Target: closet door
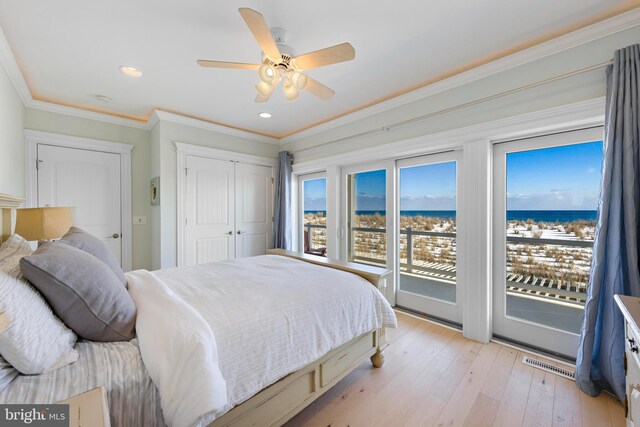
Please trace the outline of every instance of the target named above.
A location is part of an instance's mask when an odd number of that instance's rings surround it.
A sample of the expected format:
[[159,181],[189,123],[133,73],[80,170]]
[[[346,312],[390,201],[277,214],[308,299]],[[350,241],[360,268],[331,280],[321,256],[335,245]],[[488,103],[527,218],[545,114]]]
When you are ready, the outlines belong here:
[[236,183],[236,257],[243,257],[261,255],[265,254],[267,249],[271,247],[273,223],[273,167],[236,163],[235,177]]
[[224,260],[235,257],[234,214],[234,162],[224,161],[194,156],[186,156],[185,221],[184,228],[185,236],[184,259],[185,265],[192,265],[209,262]]

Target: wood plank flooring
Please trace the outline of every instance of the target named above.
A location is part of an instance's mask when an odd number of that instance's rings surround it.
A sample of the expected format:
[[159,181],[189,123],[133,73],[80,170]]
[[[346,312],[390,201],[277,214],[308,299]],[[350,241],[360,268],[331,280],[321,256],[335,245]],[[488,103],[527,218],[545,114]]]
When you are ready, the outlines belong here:
[[398,329],[387,330],[387,338],[390,344],[385,351],[385,365],[380,369],[374,369],[369,362],[364,363],[319,399],[287,423],[286,427],[309,426],[329,427],[390,426],[505,426],[581,426],[588,427],[625,426],[623,406],[607,394],[592,398],[579,391],[574,382],[522,364],[523,352],[494,343],[484,345],[464,338],[459,332],[398,312]]

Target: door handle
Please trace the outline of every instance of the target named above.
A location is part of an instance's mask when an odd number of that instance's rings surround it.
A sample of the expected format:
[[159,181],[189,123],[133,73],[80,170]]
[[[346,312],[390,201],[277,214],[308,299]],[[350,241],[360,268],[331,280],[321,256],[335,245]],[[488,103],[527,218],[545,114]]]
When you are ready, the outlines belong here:
[[226,234],[231,235],[233,235],[233,233],[234,232],[230,231]]
[[245,233],[242,231],[238,230],[237,233],[239,235]]
[[111,238],[116,239],[120,237],[120,234],[119,233],[115,233],[110,236],[105,237],[107,238]]

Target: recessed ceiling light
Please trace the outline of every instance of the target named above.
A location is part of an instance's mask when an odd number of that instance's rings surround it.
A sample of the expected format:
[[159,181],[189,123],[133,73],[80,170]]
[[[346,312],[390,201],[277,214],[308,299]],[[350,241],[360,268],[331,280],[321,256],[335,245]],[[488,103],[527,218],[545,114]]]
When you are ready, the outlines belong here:
[[142,77],[143,75],[142,71],[134,67],[128,66],[121,66],[120,69],[123,73],[136,78]]
[[263,112],[259,113],[259,115],[261,118],[270,118],[273,116],[270,113],[266,112]]
[[98,94],[94,96],[96,97],[95,98],[100,101],[106,103],[111,102],[112,99],[109,97],[104,95]]

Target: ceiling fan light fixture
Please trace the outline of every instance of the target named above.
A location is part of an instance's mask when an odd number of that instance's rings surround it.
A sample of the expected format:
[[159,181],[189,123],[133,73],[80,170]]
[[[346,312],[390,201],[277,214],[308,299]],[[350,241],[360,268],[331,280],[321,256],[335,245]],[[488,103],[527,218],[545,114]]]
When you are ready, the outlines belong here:
[[298,71],[292,71],[290,78],[292,82],[299,90],[303,90],[306,86],[308,82],[308,78],[305,74]]
[[288,84],[282,86],[287,100],[292,101],[298,98],[299,95],[299,91],[296,85],[294,84],[289,80]]
[[273,83],[277,76],[277,73],[274,67],[268,64],[264,64],[259,67],[259,76],[262,82],[269,83]]
[[270,96],[273,91],[275,87],[275,84],[270,83],[260,80],[255,86],[255,87],[259,94],[267,98],[270,97]]

